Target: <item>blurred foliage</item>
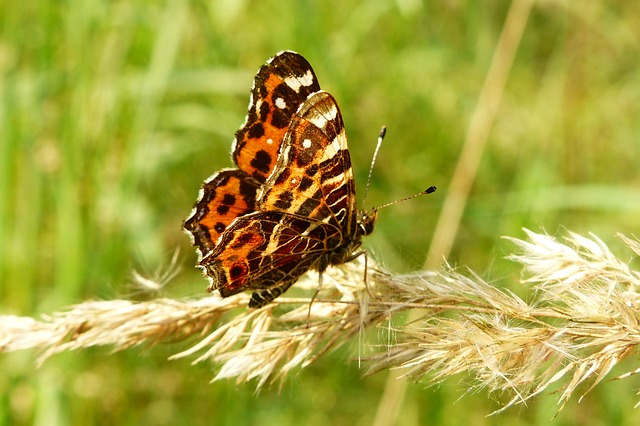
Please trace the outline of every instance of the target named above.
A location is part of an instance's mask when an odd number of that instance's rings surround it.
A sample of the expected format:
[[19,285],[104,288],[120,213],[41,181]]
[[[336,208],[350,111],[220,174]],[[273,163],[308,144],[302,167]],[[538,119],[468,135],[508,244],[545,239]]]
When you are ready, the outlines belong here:
[[[381,211],[376,231],[365,243],[377,259],[395,270],[411,270],[421,266],[510,2],[396,0],[336,2],[215,1],[33,1],[0,3],[0,293],[3,314],[36,315],[90,298],[112,298],[130,295],[131,270],[136,269],[151,276],[163,270],[177,246],[181,249],[183,270],[162,292],[171,296],[201,296],[207,284],[192,267],[196,256],[179,227],[194,202],[200,182],[218,168],[231,166],[228,152],[234,131],[243,121],[253,74],[271,55],[284,48],[298,51],[312,63],[323,87],[339,100],[347,128],[358,187],[361,193],[379,128],[385,123],[389,130],[373,176],[369,207],[400,198],[436,184],[438,193]],[[594,232],[611,245],[615,232],[638,233],[640,136],[640,5],[635,2],[578,2],[545,0],[534,4],[458,235],[450,262],[471,267],[488,279],[518,278],[515,266],[502,258],[514,248],[501,235],[522,236],[521,228]],[[254,394],[253,388],[226,382],[208,384],[212,370],[165,359],[180,348],[171,346],[113,354],[105,349],[56,357],[35,371],[31,352],[0,357],[0,424],[300,424],[371,424],[384,386],[384,376],[360,378],[353,347],[324,358],[278,389]],[[467,377],[433,390],[411,385],[400,414],[400,424],[544,424],[555,414],[554,395],[546,395],[533,404],[490,418],[484,417],[498,406],[492,395],[464,395]],[[579,403],[575,399],[557,418],[555,424],[638,424],[633,380],[602,385]]]

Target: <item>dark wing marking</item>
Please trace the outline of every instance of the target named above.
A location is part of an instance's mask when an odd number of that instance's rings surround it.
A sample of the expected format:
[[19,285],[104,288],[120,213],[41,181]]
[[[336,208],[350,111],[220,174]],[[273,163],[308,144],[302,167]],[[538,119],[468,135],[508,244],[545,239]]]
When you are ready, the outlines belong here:
[[197,248],[200,259],[211,252],[220,236],[236,218],[255,211],[255,201],[258,188],[257,182],[246,175],[243,171],[237,169],[221,170],[209,178],[203,185],[198,199],[190,217],[184,222],[184,229],[191,234],[193,243]]
[[239,168],[260,182],[264,182],[274,169],[283,140],[293,116],[310,94],[320,90],[319,84],[310,64],[299,54],[289,51],[281,51],[260,68],[254,80],[247,115],[243,124],[236,133],[232,151],[233,159]]

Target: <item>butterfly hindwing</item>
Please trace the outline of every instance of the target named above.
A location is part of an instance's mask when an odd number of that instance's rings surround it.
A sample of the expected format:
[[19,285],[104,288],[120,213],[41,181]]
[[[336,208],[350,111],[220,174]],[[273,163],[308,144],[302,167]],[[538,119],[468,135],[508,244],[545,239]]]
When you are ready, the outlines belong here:
[[204,257],[213,250],[217,241],[227,227],[238,217],[255,211],[256,192],[259,187],[253,179],[249,179],[243,171],[236,169],[221,170],[208,179],[202,186],[199,198],[190,217],[184,222],[184,228],[192,235],[193,243],[197,246],[200,259]]

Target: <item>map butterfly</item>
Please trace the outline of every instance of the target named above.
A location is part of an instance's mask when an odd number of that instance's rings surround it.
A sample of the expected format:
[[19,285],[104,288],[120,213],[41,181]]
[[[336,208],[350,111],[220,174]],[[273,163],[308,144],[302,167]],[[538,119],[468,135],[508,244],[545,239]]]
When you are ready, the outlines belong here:
[[[231,155],[238,168],[220,170],[205,181],[193,211],[184,224],[199,254],[198,266],[210,281],[209,291],[218,290],[223,298],[248,290],[254,290],[248,307],[259,308],[270,302],[287,290],[306,271],[315,270],[321,273],[329,266],[345,263],[360,255],[361,238],[373,231],[377,208],[369,212],[357,210],[354,180],[343,120],[333,95],[321,90],[312,67],[301,55],[291,51],[281,51],[260,68],[254,80],[246,120],[236,133]],[[434,186],[423,192],[434,192]]]

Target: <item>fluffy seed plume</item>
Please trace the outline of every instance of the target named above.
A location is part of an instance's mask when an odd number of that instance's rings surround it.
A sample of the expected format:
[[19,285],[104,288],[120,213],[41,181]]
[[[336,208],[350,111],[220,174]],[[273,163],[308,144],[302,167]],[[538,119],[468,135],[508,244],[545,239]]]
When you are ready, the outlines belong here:
[[[83,303],[37,320],[29,317],[0,316],[0,349],[5,352],[28,349],[40,349],[40,362],[57,353],[106,344],[119,351],[137,345],[197,338],[192,347],[171,357],[213,362],[217,370],[214,380],[233,378],[239,382],[254,380],[258,387],[284,379],[291,370],[309,365],[325,353],[351,340],[359,346],[358,356],[370,373],[393,368],[401,370],[407,378],[437,383],[460,372],[472,376],[476,387],[513,395],[503,408],[524,402],[553,386],[560,387],[559,402],[560,410],[580,386],[582,394],[600,383],[621,360],[639,347],[640,273],[615,256],[599,238],[569,233],[562,239],[525,230],[528,240],[509,238],[519,249],[510,259],[523,264],[523,284],[532,286],[532,302],[526,302],[508,291],[492,286],[470,271],[463,274],[446,267],[444,272],[423,272],[405,275],[389,275],[369,265],[366,286],[363,279],[363,263],[353,262],[325,272],[322,291],[308,309],[317,283],[317,277],[309,275],[295,286],[307,289],[307,298],[282,297],[258,310],[246,309],[249,295],[243,294],[225,299],[214,297],[184,301],[165,299],[141,302],[120,300]],[[424,315],[409,324],[392,326],[394,315],[416,309]],[[385,331],[387,340],[365,342],[362,331],[373,326]],[[640,241],[620,236],[626,247],[640,256]],[[617,377],[622,379],[640,371],[639,367]]]

